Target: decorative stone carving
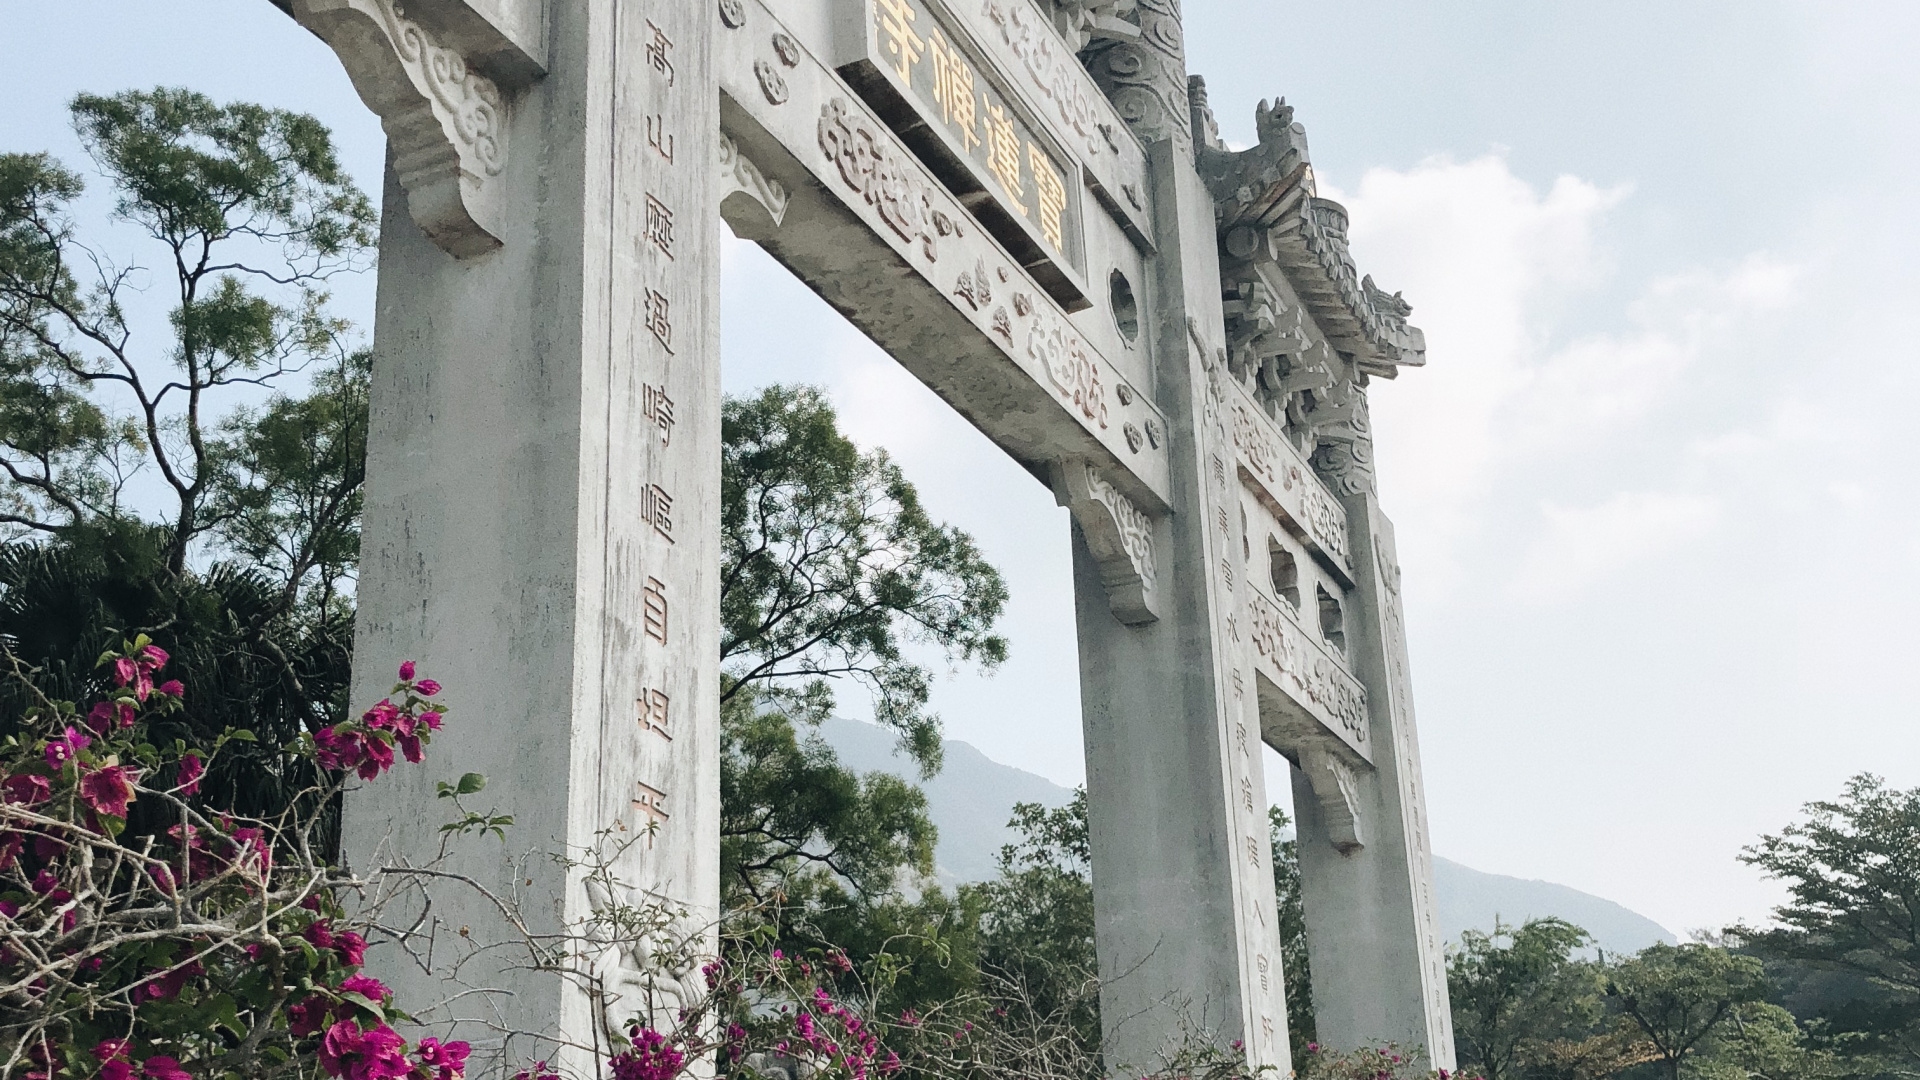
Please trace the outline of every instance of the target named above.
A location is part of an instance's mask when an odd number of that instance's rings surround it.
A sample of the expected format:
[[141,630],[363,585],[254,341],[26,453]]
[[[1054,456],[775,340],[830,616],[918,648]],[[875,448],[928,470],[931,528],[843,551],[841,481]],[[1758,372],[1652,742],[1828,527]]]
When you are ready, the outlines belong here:
[[1279,606],[1257,591],[1249,593],[1248,618],[1249,634],[1259,658],[1264,659],[1284,677],[1283,689],[1300,702],[1316,707],[1333,721],[1342,737],[1364,752],[1368,742],[1367,697],[1364,687],[1322,648],[1312,643],[1290,614],[1284,614]]
[[1087,462],[1076,458],[1054,463],[1051,483],[1058,503],[1071,511],[1096,562],[1115,618],[1131,626],[1157,621],[1154,522]]
[[[1036,91],[1053,104],[1055,112],[1065,129],[1080,137],[1090,155],[1114,150],[1099,130],[1099,111],[1088,95],[1078,61],[1061,37],[1048,28],[1026,0],[984,0],[983,13],[999,30],[1004,41],[1023,64]],[[1105,13],[1089,16],[1101,26],[1137,35],[1137,29],[1117,17]]]
[[631,920],[615,900],[605,880],[591,876],[584,882],[594,915],[588,936],[598,942],[599,951],[593,965],[602,1021],[607,1032],[621,1032],[630,1017],[652,1018],[652,1027],[674,1022],[683,1010],[697,1003],[703,990],[696,966],[695,951],[677,947],[668,928],[630,927]]
[[722,132],[718,138],[719,178],[719,196],[722,214],[737,235],[749,239],[762,237],[781,224],[791,196],[782,184],[769,178],[749,159],[742,154],[731,137]]
[[505,167],[508,152],[506,106],[497,84],[475,72],[460,53],[444,46],[420,24],[402,16],[396,0],[291,0],[294,18],[334,49],[362,100],[381,118],[393,166],[407,195],[409,214],[433,243],[458,258],[472,258],[501,246],[496,178]]
[[1300,459],[1282,440],[1274,425],[1252,408],[1244,397],[1236,395],[1232,402],[1232,441],[1242,465],[1277,497],[1294,496],[1300,524],[1314,542],[1344,565],[1351,560],[1346,512],[1324,487],[1304,470]]
[[768,62],[763,59],[754,61],[753,69],[761,90],[770,104],[779,105],[787,100],[789,92],[783,76]]
[[1365,840],[1358,793],[1359,778],[1354,768],[1332,751],[1319,747],[1310,747],[1300,752],[1301,766],[1320,805],[1328,837],[1342,854],[1350,854],[1364,846]]
[[823,106],[817,130],[820,147],[836,165],[843,181],[869,204],[875,206],[884,222],[900,237],[910,243],[918,242],[927,261],[938,261],[937,237],[955,232],[953,223],[934,211],[931,197],[917,165],[892,150],[891,141],[878,135],[865,118],[843,98],[835,96]]
[[1255,112],[1260,143],[1242,152],[1202,146],[1195,162],[1214,197],[1217,222],[1227,253],[1237,259],[1277,264],[1326,336],[1366,374],[1392,378],[1401,367],[1425,364],[1425,335],[1406,321],[1412,309],[1399,294],[1389,294],[1358,274],[1348,247],[1346,210],[1337,203],[1318,197],[1303,126],[1293,121],[1294,110],[1282,100],[1260,103]]
[[743,26],[746,20],[746,8],[743,0],[718,0],[718,9],[721,20],[724,26],[730,29],[737,29]]
[[1169,139],[1182,154],[1192,146],[1183,39],[1178,0],[1134,0],[1130,19],[1122,18],[1124,3],[1084,2],[1056,3],[1056,8],[1084,27],[1095,25],[1092,16],[1102,14],[1100,39],[1090,38],[1082,54],[1087,67],[1116,110],[1144,144]]
[[1050,381],[1063,400],[1070,402],[1086,419],[1102,428],[1107,428],[1109,411],[1099,361],[1088,354],[1081,339],[1063,321],[1044,311],[1029,329],[1028,354],[1044,368]]

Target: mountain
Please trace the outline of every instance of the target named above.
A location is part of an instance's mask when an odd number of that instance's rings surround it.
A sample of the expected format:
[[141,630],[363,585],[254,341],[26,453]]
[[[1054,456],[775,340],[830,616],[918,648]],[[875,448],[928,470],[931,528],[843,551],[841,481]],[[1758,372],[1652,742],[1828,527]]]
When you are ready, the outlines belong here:
[[[820,734],[848,767],[862,772],[885,771],[918,782],[927,794],[931,816],[940,831],[936,852],[936,876],[943,884],[990,879],[996,874],[999,849],[1013,838],[1007,825],[1015,802],[1034,802],[1055,808],[1070,801],[1071,791],[1035,774],[993,761],[968,743],[947,740],[944,769],[930,781],[920,781],[911,763],[896,748],[893,733],[862,721],[831,719],[822,725]],[[1557,884],[1482,872],[1438,856],[1434,860],[1436,901],[1442,932],[1453,943],[1465,929],[1491,930],[1496,918],[1513,925],[1532,917],[1557,916],[1586,929],[1607,953],[1631,953],[1657,942],[1674,942],[1674,936],[1660,925],[1612,901]]]

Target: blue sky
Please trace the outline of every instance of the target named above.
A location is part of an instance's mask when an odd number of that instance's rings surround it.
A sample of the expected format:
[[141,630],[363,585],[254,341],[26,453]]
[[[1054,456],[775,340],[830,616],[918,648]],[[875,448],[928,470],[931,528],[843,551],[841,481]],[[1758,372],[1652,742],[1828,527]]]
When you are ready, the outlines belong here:
[[[1429,365],[1373,392],[1383,500],[1399,526],[1416,692],[1437,851],[1483,870],[1546,878],[1614,898],[1680,931],[1764,916],[1777,891],[1733,859],[1739,848],[1861,769],[1920,786],[1914,614],[1920,610],[1919,373],[1910,314],[1920,275],[1913,131],[1920,130],[1920,8],[1886,3],[1287,3],[1187,0],[1189,67],[1205,76],[1226,138],[1251,141],[1254,101],[1284,94],[1307,127],[1322,186],[1349,204],[1360,266],[1406,296],[1429,337]],[[723,363],[730,391],[786,379],[826,384],[858,439],[893,451],[937,513],[973,532],[1011,580],[1013,659],[992,679],[956,672],[935,694],[951,735],[1063,783],[1082,775],[1064,514],[1041,487],[755,249],[733,242],[726,253]],[[312,112],[333,125],[362,186],[377,193],[382,136],[327,51],[262,0],[2,0],[0,150],[48,149],[81,164],[62,109],[73,93],[170,84]],[[367,322],[373,281],[369,275],[336,284],[341,311]]]

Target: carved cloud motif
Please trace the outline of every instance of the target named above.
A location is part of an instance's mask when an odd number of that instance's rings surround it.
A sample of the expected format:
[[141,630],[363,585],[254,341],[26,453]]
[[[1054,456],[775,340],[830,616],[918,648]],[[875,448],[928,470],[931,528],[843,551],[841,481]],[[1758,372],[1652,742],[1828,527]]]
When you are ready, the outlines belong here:
[[444,46],[420,25],[402,16],[394,0],[293,0],[294,18],[334,48],[362,100],[381,118],[397,177],[407,193],[409,213],[433,243],[459,258],[471,258],[501,246],[491,181],[504,169],[507,158],[506,108],[497,85],[473,71],[461,53]]
[[1129,626],[1157,621],[1155,552],[1153,521],[1085,460],[1076,458],[1054,463],[1053,486],[1057,502],[1071,511],[1095,560],[1114,615]]

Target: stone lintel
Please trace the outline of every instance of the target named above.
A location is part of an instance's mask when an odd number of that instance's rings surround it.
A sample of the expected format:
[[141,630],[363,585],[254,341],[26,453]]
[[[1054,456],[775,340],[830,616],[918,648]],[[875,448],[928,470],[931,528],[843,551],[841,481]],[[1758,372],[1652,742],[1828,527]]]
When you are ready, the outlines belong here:
[[1374,748],[1369,734],[1367,691],[1346,665],[1320,642],[1319,635],[1303,625],[1293,606],[1252,589],[1243,613],[1255,672],[1263,740],[1290,758],[1309,748],[1335,748],[1357,763],[1371,762]]
[[758,0],[742,0],[737,27],[723,17],[718,44],[722,131],[760,177],[788,193],[784,213],[776,229],[757,200],[727,197],[721,212],[738,234],[755,240],[1050,487],[1055,463],[1074,458],[1088,462],[1141,512],[1156,518],[1170,510],[1166,440],[1128,440],[1126,430],[1166,431],[1167,420],[1143,388],[1135,386],[1076,329],[1063,310],[931,175],[840,77],[810,53]]
[[1343,587],[1351,588],[1354,580],[1346,512],[1317,474],[1236,380],[1225,380],[1228,411],[1239,479],[1285,530],[1306,545],[1317,560],[1338,578]]

